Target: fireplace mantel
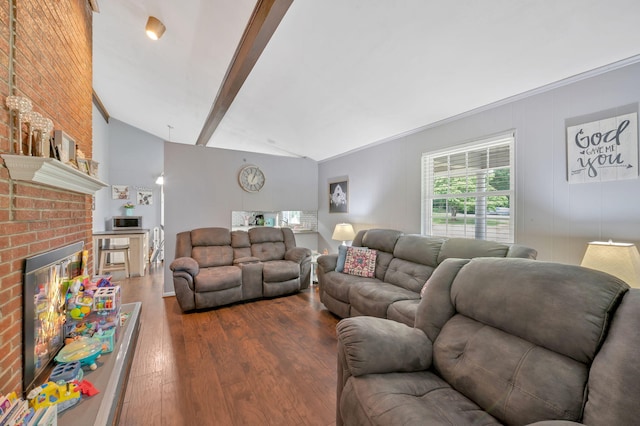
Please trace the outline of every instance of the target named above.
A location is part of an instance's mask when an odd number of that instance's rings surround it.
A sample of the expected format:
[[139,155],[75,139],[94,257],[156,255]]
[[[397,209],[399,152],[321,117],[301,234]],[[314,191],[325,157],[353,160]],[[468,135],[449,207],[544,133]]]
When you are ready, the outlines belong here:
[[34,182],[55,187],[85,194],[94,195],[97,190],[109,185],[99,180],[70,166],[64,164],[58,160],[51,158],[36,157],[21,155],[1,154],[7,168],[8,168],[11,179]]

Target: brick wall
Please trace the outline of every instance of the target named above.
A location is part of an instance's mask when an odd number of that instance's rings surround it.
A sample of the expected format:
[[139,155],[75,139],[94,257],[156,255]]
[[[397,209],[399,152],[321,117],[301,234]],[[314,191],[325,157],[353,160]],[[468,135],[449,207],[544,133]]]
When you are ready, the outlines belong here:
[[[70,135],[87,157],[91,159],[92,139],[92,15],[87,0],[6,0],[0,7],[0,139],[0,154],[10,152],[9,133],[9,113],[3,105],[10,89],[10,70],[9,27],[11,16],[15,16],[15,30],[14,77],[15,93],[31,98],[35,111],[53,120],[55,127]],[[22,271],[24,258],[78,241],[84,241],[91,254],[92,213],[90,196],[30,183],[10,180],[8,171],[0,161],[0,393],[6,393],[13,390],[21,390],[22,372]]]

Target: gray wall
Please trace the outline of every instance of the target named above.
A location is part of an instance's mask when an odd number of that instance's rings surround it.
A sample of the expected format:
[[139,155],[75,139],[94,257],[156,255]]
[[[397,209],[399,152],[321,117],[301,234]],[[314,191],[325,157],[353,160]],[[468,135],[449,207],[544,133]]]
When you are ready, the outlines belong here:
[[[579,263],[590,240],[609,240],[640,243],[640,179],[569,185],[566,176],[566,121],[574,124],[637,110],[640,99],[640,64],[634,64],[491,108],[385,143],[319,164],[319,249],[336,250],[339,242],[330,240],[335,223],[350,222],[355,228],[388,227],[411,233],[421,232],[421,154],[510,130],[516,129],[515,165],[516,169],[515,242],[536,248],[539,252],[539,259],[575,264]],[[328,214],[328,183],[332,178],[348,176],[350,211],[346,214]]]
[[[130,202],[136,205],[134,215],[143,217],[143,226],[150,230],[160,225],[160,186],[155,183],[157,177],[162,174],[164,163],[164,140],[115,119],[111,118],[109,124],[109,134],[108,153],[110,160],[108,166],[108,181],[105,182],[111,185],[129,185]],[[112,216],[124,216],[124,200],[112,199],[111,194],[111,187],[100,191],[108,191],[108,199],[106,208],[94,211],[94,221],[104,225]],[[153,201],[151,205],[137,205],[136,188],[145,188],[153,191]],[[150,233],[150,241],[154,235]]]
[[[109,183],[109,169],[110,159],[108,147],[109,147],[109,128],[108,124],[98,110],[94,104],[92,114],[92,160],[99,162],[98,175],[98,179],[105,183]],[[93,231],[105,231],[105,225],[102,212],[107,211],[109,207],[111,195],[111,187],[106,187],[97,191],[94,197],[93,220]]]
[[[175,256],[175,239],[178,232],[204,227],[231,227],[231,214],[232,210],[253,211],[318,210],[317,191],[318,166],[314,160],[293,158],[164,142],[165,198],[165,281],[164,294],[168,295],[174,292],[171,271],[167,268]],[[237,177],[241,168],[248,164],[258,165],[265,173],[266,181],[264,188],[259,193],[247,193],[240,188]]]

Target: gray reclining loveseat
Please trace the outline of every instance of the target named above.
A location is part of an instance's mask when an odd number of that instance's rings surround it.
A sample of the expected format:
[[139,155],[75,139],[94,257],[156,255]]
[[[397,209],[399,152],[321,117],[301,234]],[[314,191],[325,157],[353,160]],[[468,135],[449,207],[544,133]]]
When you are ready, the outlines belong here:
[[393,321],[370,317],[347,318],[338,323],[338,361],[337,425],[523,425],[528,424],[561,426],[578,422],[594,426],[633,426],[640,420],[640,365],[636,359],[640,349],[640,289],[630,289],[627,284],[608,274],[577,266],[523,259],[482,259],[448,259],[437,268],[429,282],[417,312],[415,328]]
[[296,247],[294,233],[288,228],[259,227],[244,231],[230,231],[225,228],[210,227],[192,230],[177,234],[176,252],[175,259],[169,267],[173,272],[174,286],[178,303],[183,311],[216,307],[241,301],[292,294],[308,287],[310,282],[311,252],[308,248]]

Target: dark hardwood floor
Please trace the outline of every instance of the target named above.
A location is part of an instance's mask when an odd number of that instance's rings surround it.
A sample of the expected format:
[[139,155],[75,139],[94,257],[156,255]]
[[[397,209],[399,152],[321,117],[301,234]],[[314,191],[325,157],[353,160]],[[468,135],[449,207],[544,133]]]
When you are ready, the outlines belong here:
[[142,301],[141,330],[130,374],[120,418],[119,425],[335,425],[336,367],[336,340],[335,329],[338,319],[328,312],[320,302],[317,287],[289,296],[234,305],[203,312],[182,314],[174,297],[162,298],[163,266],[152,266],[149,275],[120,281],[123,302]]

